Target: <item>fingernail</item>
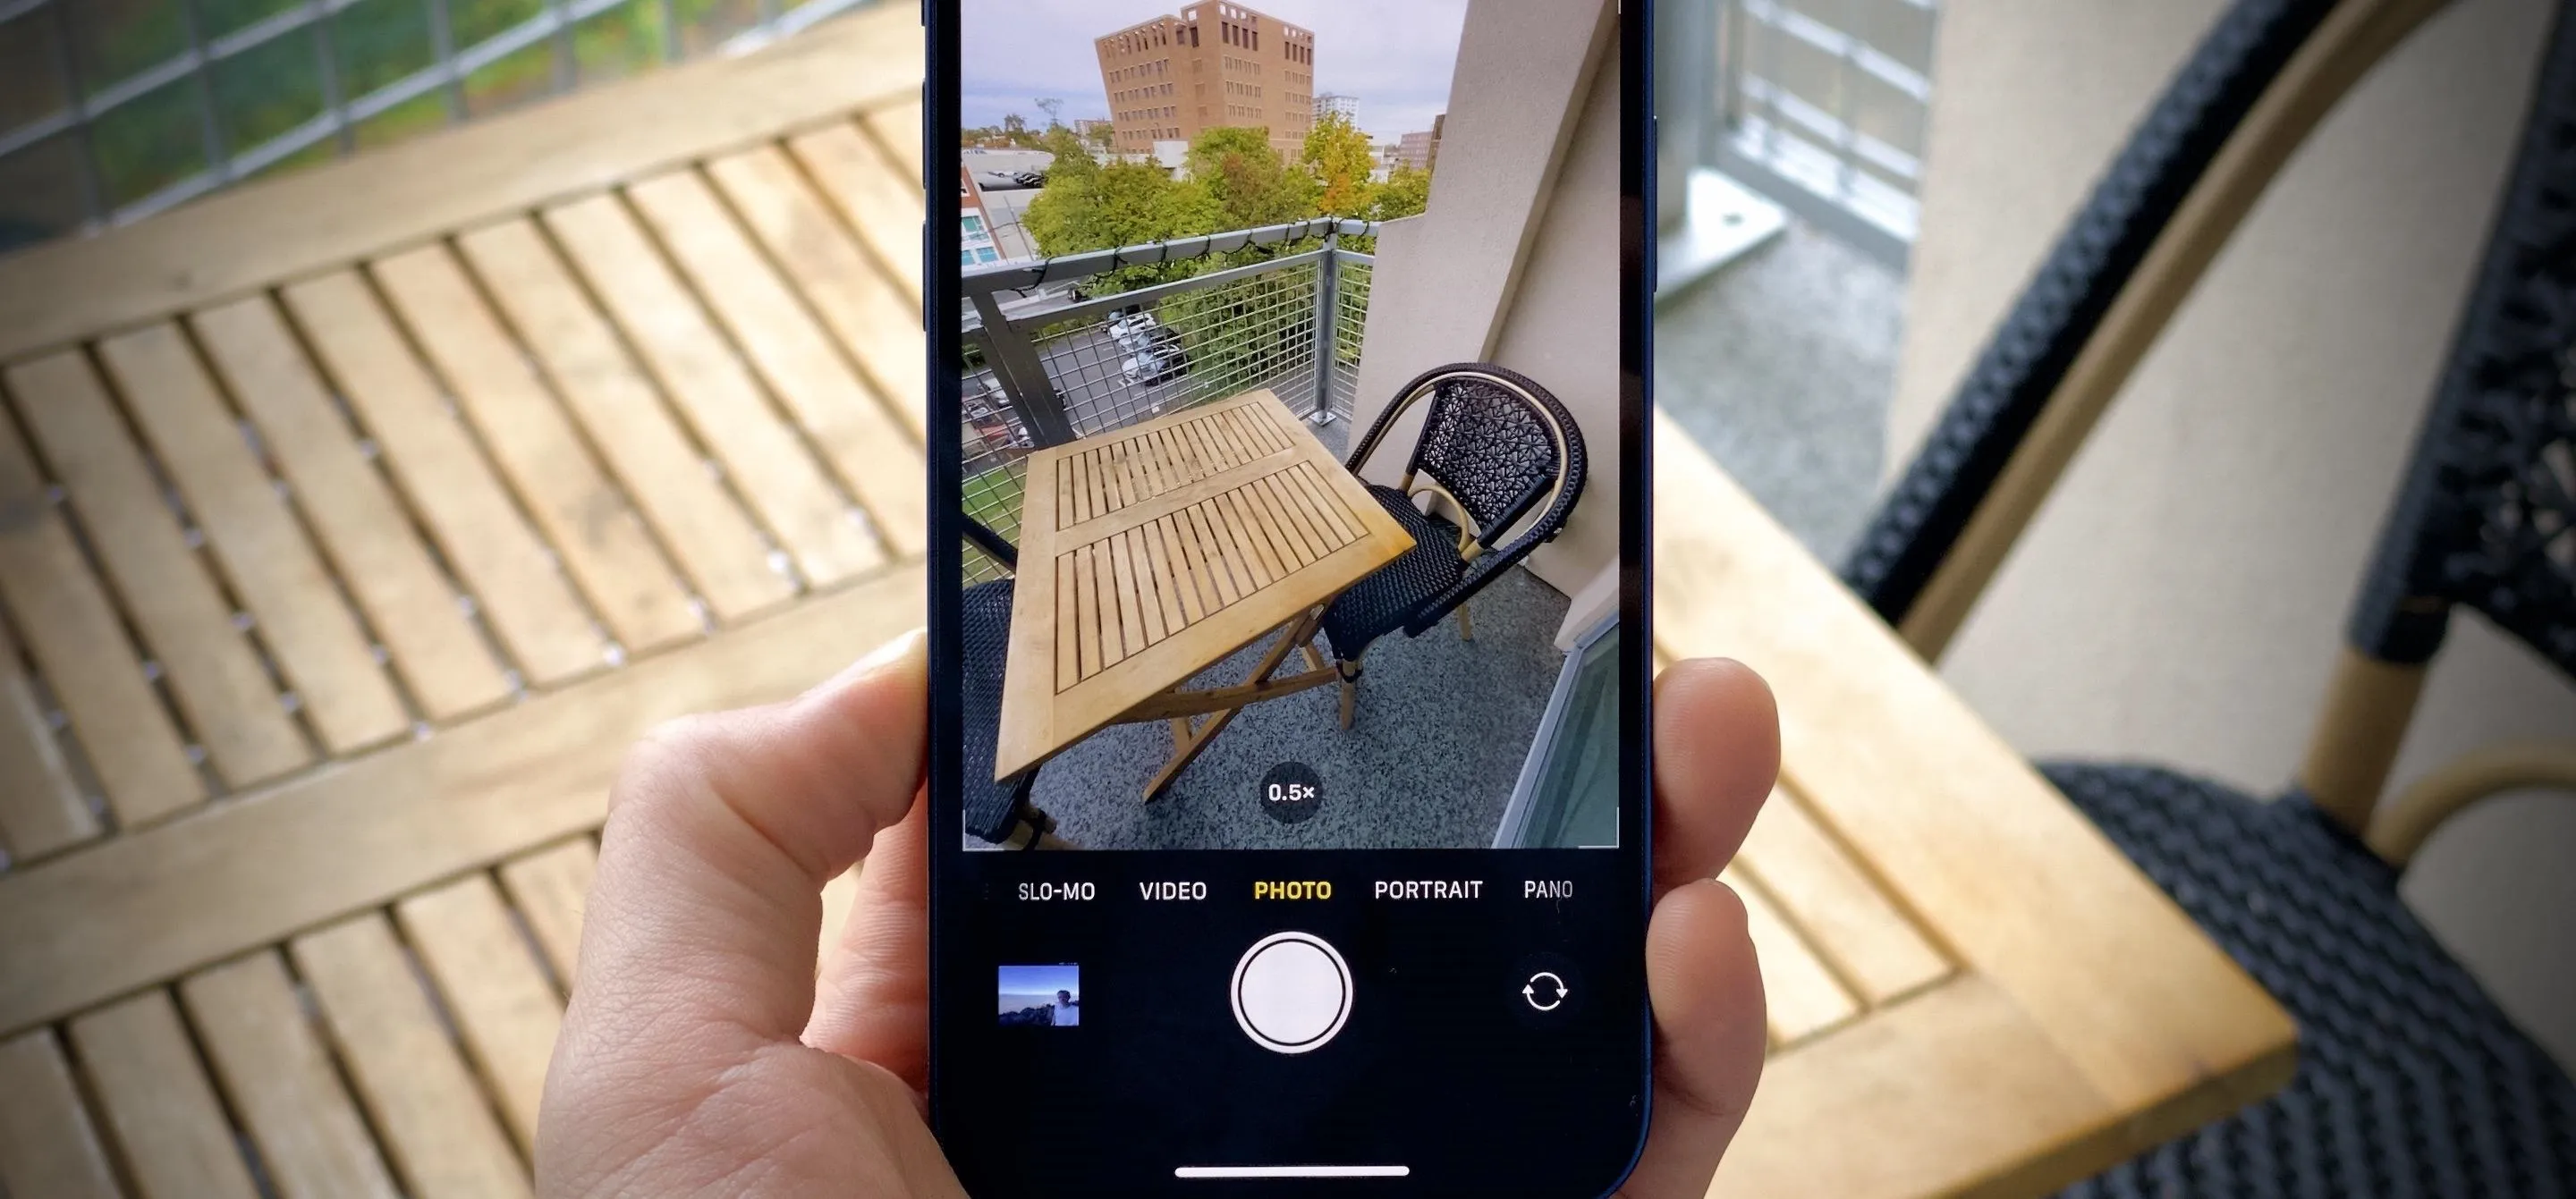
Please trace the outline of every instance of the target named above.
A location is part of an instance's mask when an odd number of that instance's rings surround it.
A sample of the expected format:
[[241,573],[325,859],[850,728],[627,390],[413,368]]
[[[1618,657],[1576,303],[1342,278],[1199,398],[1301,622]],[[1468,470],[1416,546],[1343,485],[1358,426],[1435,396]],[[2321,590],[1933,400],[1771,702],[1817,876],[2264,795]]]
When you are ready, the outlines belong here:
[[926,639],[926,629],[915,627],[882,644],[858,661],[852,669],[852,673],[871,673],[911,655],[919,644]]
[[926,630],[916,627],[883,643],[849,666],[809,690],[808,695],[822,695],[836,692],[913,657],[926,640]]

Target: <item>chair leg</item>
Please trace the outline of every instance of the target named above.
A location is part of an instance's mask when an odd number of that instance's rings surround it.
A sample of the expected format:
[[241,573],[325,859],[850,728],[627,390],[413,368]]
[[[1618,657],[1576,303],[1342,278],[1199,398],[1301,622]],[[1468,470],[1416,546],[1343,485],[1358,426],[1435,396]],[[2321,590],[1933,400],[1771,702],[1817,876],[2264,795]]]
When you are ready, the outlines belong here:
[[1463,601],[1456,609],[1460,640],[1471,642],[1473,638],[1469,607]]
[[1360,666],[1356,661],[1344,660],[1336,663],[1341,676],[1340,685],[1340,727],[1346,731],[1352,727],[1355,713],[1357,683],[1360,673]]

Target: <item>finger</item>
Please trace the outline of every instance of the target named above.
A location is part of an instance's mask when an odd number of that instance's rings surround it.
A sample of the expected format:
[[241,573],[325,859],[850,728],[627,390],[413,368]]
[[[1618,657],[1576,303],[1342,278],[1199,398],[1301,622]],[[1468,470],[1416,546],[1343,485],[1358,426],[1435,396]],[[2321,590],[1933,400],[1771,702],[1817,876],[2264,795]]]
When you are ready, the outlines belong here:
[[926,799],[918,798],[904,820],[879,834],[858,880],[856,896],[841,929],[829,934],[824,965],[817,980],[815,1007],[803,1038],[808,1045],[883,1066],[918,1091],[927,1090],[928,936],[926,836],[928,811]]
[[624,1038],[733,1029],[770,1041],[796,1039],[811,1010],[822,884],[863,856],[879,830],[901,819],[920,783],[924,734],[926,663],[918,634],[894,642],[844,674],[794,700],[768,707],[685,718],[657,729],[631,750],[614,787],[588,912],[568,1031],[594,1029],[604,1017]]
[[1660,895],[1681,883],[1715,876],[1733,856],[1778,777],[1780,751],[1776,702],[1767,684],[1747,666],[1728,659],[1694,659],[1673,664],[1656,681],[1653,736],[1655,799],[1653,850],[1656,894]]
[[1648,981],[1656,1027],[1653,1106],[1646,1147],[1621,1193],[1634,1199],[1699,1199],[1750,1106],[1764,1058],[1766,1015],[1758,967],[1741,900],[1722,883],[1704,878],[1676,887],[1655,906],[1647,941]]

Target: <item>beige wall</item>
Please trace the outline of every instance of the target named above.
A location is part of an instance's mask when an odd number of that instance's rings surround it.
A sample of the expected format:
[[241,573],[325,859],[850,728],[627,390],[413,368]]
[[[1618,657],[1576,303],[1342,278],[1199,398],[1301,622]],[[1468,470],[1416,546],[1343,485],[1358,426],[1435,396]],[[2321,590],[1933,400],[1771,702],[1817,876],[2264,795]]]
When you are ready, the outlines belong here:
[[[1565,531],[1529,559],[1533,572],[1569,596],[1585,589],[1618,555],[1618,75],[1612,5],[1606,0],[1473,0],[1467,16],[1427,213],[1390,224],[1380,236],[1356,399],[1355,426],[1365,429],[1413,376],[1447,362],[1489,360],[1530,376],[1572,409],[1586,443],[1590,479]],[[1393,429],[1366,473],[1381,483],[1394,481],[1419,423],[1411,418]]]
[[[2356,581],[2379,528],[2444,352],[2509,159],[2548,15],[2542,0],[2456,0],[2359,86],[2290,163],[2113,406],[1947,656],[1942,673],[2017,746],[2036,757],[2134,758],[2173,764],[2270,795],[2289,780],[2327,678]],[[1900,468],[1995,322],[2106,161],[2221,7],[2217,0],[1958,0],[1944,7],[1923,202],[1889,447]],[[2576,1062],[2576,980],[2555,932],[2576,916],[2576,883],[2548,859],[2576,846],[2576,804],[2522,802],[2475,814],[2429,848],[2407,890],[2429,923],[2562,1058]],[[2459,620],[2399,762],[2399,784],[2462,750],[2501,736],[2576,732],[2576,689],[2474,618]]]

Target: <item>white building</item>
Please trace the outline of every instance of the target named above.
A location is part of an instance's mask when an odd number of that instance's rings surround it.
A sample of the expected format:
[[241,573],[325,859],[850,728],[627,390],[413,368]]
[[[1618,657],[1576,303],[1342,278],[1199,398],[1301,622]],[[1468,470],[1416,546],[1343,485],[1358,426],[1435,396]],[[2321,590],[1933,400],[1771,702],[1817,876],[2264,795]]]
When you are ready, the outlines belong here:
[[1324,93],[1313,97],[1313,118],[1319,122],[1329,113],[1338,114],[1346,121],[1357,127],[1357,109],[1359,101],[1355,96],[1333,93]]

